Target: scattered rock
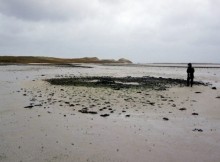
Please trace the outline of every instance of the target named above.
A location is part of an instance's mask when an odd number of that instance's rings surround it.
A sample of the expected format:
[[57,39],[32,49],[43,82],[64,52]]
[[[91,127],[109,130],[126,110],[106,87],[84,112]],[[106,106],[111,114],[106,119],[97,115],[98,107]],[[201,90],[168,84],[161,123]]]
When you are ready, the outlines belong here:
[[[48,82],[53,85],[72,85],[76,86],[97,87],[108,87],[113,89],[118,90],[122,88],[147,88],[157,90],[165,90],[169,87],[178,85],[183,86],[185,85],[185,81],[186,80],[182,79],[162,78],[162,77],[159,78],[147,76],[141,77],[107,77],[105,76],[101,77],[96,76],[92,77],[81,77],[57,78],[47,79]],[[204,83],[200,82],[194,82],[195,85],[205,85]],[[136,92],[140,94],[141,91]],[[139,83],[137,84],[131,84],[133,83]],[[61,91],[65,91],[63,90],[61,89]]]
[[36,106],[41,107],[43,105],[41,104],[35,104],[37,105],[33,105]]
[[87,114],[97,114],[97,112],[95,111],[88,111],[88,108],[84,108],[80,110],[79,111],[79,112]]
[[212,87],[213,91],[214,90],[218,89],[216,87]]
[[183,111],[187,109],[185,108],[180,108],[179,110]]
[[110,115],[108,114],[102,114],[99,116],[104,117],[108,117]]
[[97,114],[97,112],[95,111],[88,111],[89,114]]
[[33,105],[28,105],[30,106],[26,106],[23,108],[29,108],[30,109],[34,107]]
[[153,102],[148,103],[153,106],[156,104]]
[[203,130],[201,129],[197,129],[196,127],[193,131],[203,132]]
[[203,92],[201,92],[194,92],[198,94],[201,93]]
[[130,115],[125,115],[125,117],[130,117]]
[[88,109],[86,108],[84,108],[80,110],[78,111],[82,113],[87,113],[88,111]]
[[198,113],[192,113],[192,115],[198,115]]
[[169,119],[165,117],[164,116],[163,120],[168,121]]

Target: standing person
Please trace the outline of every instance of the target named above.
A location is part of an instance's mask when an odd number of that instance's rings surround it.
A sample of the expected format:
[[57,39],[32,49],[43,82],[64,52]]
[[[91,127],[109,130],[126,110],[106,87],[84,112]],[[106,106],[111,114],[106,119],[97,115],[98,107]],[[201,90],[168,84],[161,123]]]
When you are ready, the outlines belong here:
[[190,83],[191,84],[191,88],[193,84],[194,74],[195,71],[194,68],[193,68],[191,63],[188,64],[187,73],[187,85],[188,87]]

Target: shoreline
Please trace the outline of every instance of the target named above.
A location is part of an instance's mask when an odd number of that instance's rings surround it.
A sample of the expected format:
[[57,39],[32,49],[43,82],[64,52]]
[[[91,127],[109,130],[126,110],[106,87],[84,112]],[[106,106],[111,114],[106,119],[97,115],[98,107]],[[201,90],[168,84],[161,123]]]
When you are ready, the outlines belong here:
[[[91,65],[110,66],[119,66],[138,67],[149,67],[168,68],[187,68],[187,62],[186,64],[182,63],[144,63],[91,63],[93,62],[89,63],[2,63],[4,62],[0,63],[0,66],[46,66],[65,67],[86,67],[90,68],[92,67],[87,65]],[[220,64],[216,63],[196,63],[192,65],[194,68],[203,69],[207,68],[208,69],[218,69],[220,68]]]

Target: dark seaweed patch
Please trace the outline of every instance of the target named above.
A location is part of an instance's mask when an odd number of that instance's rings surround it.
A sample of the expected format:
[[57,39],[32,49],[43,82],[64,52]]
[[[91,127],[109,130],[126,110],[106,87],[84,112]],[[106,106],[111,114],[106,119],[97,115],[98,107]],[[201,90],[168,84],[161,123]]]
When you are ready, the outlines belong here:
[[[160,78],[145,76],[147,77],[103,77],[105,76],[101,77],[93,76],[95,77],[81,77],[61,78],[57,78],[47,79],[46,81],[53,85],[58,85],[75,86],[96,87],[96,88],[100,87],[111,88],[117,90],[119,90],[123,88],[150,88],[156,90],[165,90],[170,87],[175,86],[180,86],[182,87],[186,85],[186,80],[180,79],[165,78],[159,77]],[[200,82],[196,82],[193,84],[198,85],[205,85],[204,83]]]

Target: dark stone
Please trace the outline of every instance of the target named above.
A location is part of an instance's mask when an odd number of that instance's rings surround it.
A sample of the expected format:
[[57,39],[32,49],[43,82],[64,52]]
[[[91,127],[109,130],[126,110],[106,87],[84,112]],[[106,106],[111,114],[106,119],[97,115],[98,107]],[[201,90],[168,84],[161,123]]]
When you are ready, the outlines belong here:
[[82,113],[87,113],[88,112],[88,108],[84,108],[78,111]]
[[212,87],[213,91],[214,90],[218,89],[216,87]]
[[165,117],[164,116],[163,120],[168,121],[169,119]]
[[95,111],[88,111],[89,114],[97,114],[97,112]]
[[95,111],[88,111],[88,108],[84,108],[78,111],[85,114],[97,114],[97,112]]
[[202,92],[194,92],[198,94]]
[[30,109],[34,107],[33,105],[28,105],[30,106],[26,106],[23,108],[29,108]]
[[196,128],[191,131],[194,131],[203,132],[203,130],[202,129],[198,129]]
[[198,113],[192,113],[192,115],[198,115]]
[[179,110],[183,111],[187,109],[185,108],[180,108]]
[[153,102],[148,103],[153,106],[155,106],[155,103]]
[[37,104],[33,106],[37,106],[41,107],[43,105],[41,104]]
[[125,115],[125,117],[130,117],[130,115]]
[[108,117],[110,115],[108,114],[102,114],[99,116],[104,117]]

